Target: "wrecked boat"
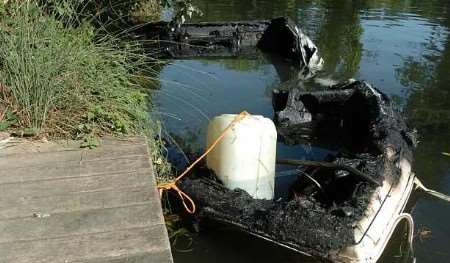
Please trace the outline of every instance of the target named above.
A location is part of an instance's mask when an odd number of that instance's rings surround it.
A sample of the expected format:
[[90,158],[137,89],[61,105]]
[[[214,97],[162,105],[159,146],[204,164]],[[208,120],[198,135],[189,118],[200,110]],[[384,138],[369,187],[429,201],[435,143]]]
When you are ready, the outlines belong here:
[[323,91],[306,92],[298,89],[292,89],[288,91],[274,90],[273,95],[274,118],[279,138],[288,144],[300,144],[309,143],[333,145],[336,150],[325,159],[320,161],[306,160],[278,160],[278,164],[291,165],[296,167],[294,180],[284,196],[273,200],[255,199],[242,189],[229,190],[211,171],[205,168],[179,182],[180,188],[194,199],[198,207],[197,217],[201,222],[212,221],[236,227],[241,230],[304,254],[310,256],[333,262],[377,262],[398,223],[403,220],[411,223],[412,219],[404,210],[414,184],[414,175],[411,171],[412,153],[416,143],[414,131],[408,128],[400,113],[396,111],[388,97],[367,82],[351,80],[331,87]]
[[305,77],[310,77],[323,67],[323,61],[319,54],[318,49],[310,39],[290,18],[280,17],[267,21],[208,22],[189,23],[178,25],[163,21],[148,23],[133,30],[134,35],[148,45],[148,49],[152,51],[152,57],[173,59],[203,57],[220,57],[255,56],[259,51],[269,55],[273,55],[288,60],[300,70]]
[[[205,167],[178,182],[179,187],[194,200],[198,208],[196,215],[200,222],[211,221],[233,226],[246,232],[307,255],[335,262],[377,262],[399,221],[404,220],[411,223],[412,219],[404,210],[414,183],[414,175],[411,171],[412,153],[415,146],[415,135],[406,125],[400,113],[395,110],[389,98],[366,82],[353,80],[329,87],[325,91],[306,92],[296,88],[285,90],[274,90],[273,95],[274,120],[279,138],[286,144],[311,144],[331,146],[335,150],[323,160],[278,160],[278,165],[288,165],[295,168],[292,172],[295,177],[283,194],[272,200],[256,199],[242,189],[229,190],[213,172]],[[152,51],[157,50],[156,56],[162,58],[227,57],[251,56],[261,52],[284,59],[298,68],[300,80],[312,77],[323,65],[318,49],[306,35],[290,20],[282,17],[267,21],[190,23],[179,25],[164,22],[150,23],[136,29],[135,36],[146,40]]]

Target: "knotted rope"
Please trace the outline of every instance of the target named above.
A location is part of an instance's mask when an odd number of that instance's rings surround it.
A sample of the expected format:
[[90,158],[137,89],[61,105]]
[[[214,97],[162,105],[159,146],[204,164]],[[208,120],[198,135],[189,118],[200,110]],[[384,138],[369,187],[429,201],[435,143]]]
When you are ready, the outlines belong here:
[[[157,187],[159,191],[161,198],[164,191],[168,191],[172,190],[178,193],[178,195],[182,201],[183,205],[187,212],[193,214],[196,210],[196,206],[194,201],[185,193],[177,187],[176,183],[191,171],[195,166],[197,164],[209,154],[225,136],[228,131],[236,124],[250,114],[245,111],[243,111],[235,117],[231,123],[226,127],[216,139],[199,158],[198,158],[182,173],[173,180],[169,182],[158,184]],[[188,207],[187,200],[190,204]]]

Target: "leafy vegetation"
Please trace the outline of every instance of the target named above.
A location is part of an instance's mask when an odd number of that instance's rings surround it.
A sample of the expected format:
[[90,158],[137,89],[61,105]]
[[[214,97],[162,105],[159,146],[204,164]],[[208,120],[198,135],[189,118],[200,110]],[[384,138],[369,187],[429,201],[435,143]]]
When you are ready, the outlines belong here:
[[7,130],[13,134],[43,137],[52,139],[61,138],[81,140],[84,147],[95,147],[98,143],[97,137],[105,135],[122,135],[147,134],[153,157],[162,177],[168,175],[168,168],[161,154],[160,142],[152,140],[159,124],[149,119],[150,103],[148,87],[151,83],[142,75],[152,76],[157,73],[153,71],[151,62],[144,54],[140,44],[119,38],[109,34],[101,33],[87,20],[80,20],[72,15],[78,5],[69,5],[70,1],[51,1],[46,5],[30,1],[9,1],[0,5],[0,130]]
[[112,37],[105,37],[94,41],[95,32],[91,26],[84,24],[75,28],[65,26],[52,15],[45,15],[37,4],[25,3],[11,6],[8,10],[9,14],[0,19],[3,28],[0,32],[0,59],[1,63],[0,74],[0,81],[3,87],[2,100],[9,111],[17,115],[19,127],[34,128],[53,137],[65,137],[78,138],[86,134],[124,134],[137,132],[143,128],[147,119],[147,107],[146,94],[133,80],[135,71],[146,65],[146,61],[137,54],[139,46],[135,44],[122,44]]

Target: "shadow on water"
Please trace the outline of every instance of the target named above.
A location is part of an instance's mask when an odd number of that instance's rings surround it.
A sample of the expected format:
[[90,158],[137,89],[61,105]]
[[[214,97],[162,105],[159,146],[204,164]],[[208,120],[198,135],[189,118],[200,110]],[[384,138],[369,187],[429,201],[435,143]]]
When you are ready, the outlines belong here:
[[[446,0],[423,1],[411,0],[375,0],[353,1],[315,0],[194,0],[195,4],[206,14],[197,20],[210,21],[265,19],[278,16],[290,16],[297,22],[319,47],[325,60],[325,69],[319,77],[325,79],[343,80],[350,77],[368,80],[388,95],[406,112],[410,124],[419,130],[421,142],[415,154],[414,172],[429,187],[445,193],[450,193],[450,158],[440,153],[450,151],[450,14],[450,2]],[[166,128],[184,147],[194,151],[201,151],[205,143],[205,133],[209,118],[224,113],[234,113],[244,110],[272,118],[271,89],[293,85],[302,85],[306,90],[321,87],[313,80],[303,82],[299,81],[294,71],[281,62],[262,55],[252,59],[202,59],[173,61],[162,69],[160,77],[162,81],[160,89],[155,94]],[[220,229],[193,236],[194,242],[191,252],[179,253],[174,249],[175,262],[181,263],[198,262],[311,262],[285,249],[279,248],[261,240],[227,229]],[[427,235],[415,237],[415,254],[418,262],[448,262],[450,241],[450,205],[416,192],[409,204],[417,229],[430,231]],[[318,148],[314,145],[287,146],[279,143],[277,153],[281,157],[294,157],[310,159],[322,159],[331,149]],[[400,226],[380,262],[404,262],[404,232]]]

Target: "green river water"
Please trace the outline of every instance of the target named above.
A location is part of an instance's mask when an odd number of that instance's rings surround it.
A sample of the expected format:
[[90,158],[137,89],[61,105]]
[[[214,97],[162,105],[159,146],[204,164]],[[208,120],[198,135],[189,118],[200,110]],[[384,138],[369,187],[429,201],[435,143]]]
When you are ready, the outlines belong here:
[[[195,4],[203,11],[204,15],[193,20],[200,21],[216,21],[268,19],[279,16],[290,16],[308,34],[318,47],[325,61],[325,67],[319,78],[339,81],[351,78],[367,80],[391,97],[401,109],[405,111],[410,125],[419,129],[420,143],[416,151],[413,168],[417,176],[429,187],[445,193],[450,193],[450,157],[441,154],[450,150],[450,0],[368,0],[364,1],[330,0],[194,0]],[[160,73],[161,85],[154,98],[167,130],[175,137],[182,140],[183,147],[195,151],[203,150],[208,119],[222,113],[236,113],[245,109],[252,113],[272,117],[271,90],[292,80],[294,73],[290,70],[278,70],[262,56],[254,59],[202,59],[173,61],[164,67]],[[193,243],[190,252],[180,252],[173,248],[175,263],[230,262],[314,262],[295,253],[229,229],[221,229],[198,235],[193,233]],[[430,232],[426,235],[416,235],[414,246],[417,262],[450,262],[450,204],[416,192],[409,201],[417,232]],[[277,151],[278,156],[320,158],[324,151],[312,151],[305,146],[289,147],[279,144]],[[396,233],[380,262],[405,262],[400,247],[402,233]],[[318,84],[312,80],[302,84],[305,88],[314,89]]]

